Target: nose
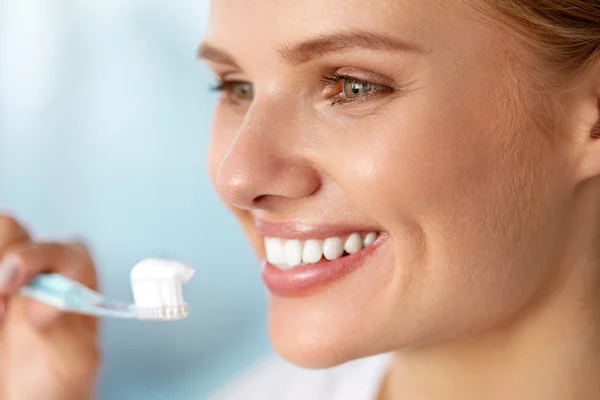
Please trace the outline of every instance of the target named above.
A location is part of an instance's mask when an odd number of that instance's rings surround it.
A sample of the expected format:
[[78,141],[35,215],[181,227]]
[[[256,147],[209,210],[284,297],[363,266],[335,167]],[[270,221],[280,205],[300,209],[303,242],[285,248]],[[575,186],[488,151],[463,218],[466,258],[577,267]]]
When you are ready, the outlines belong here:
[[301,126],[294,125],[295,118],[287,117],[280,107],[260,107],[256,102],[248,110],[241,126],[218,168],[215,181],[217,190],[222,198],[238,208],[248,210],[281,206],[310,196],[316,192],[320,185],[320,174],[311,164],[301,143]]

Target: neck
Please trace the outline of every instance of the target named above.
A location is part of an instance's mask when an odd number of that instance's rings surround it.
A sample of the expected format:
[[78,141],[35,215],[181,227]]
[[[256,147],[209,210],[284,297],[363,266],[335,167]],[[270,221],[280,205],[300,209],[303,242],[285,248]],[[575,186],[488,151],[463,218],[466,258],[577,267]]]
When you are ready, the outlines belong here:
[[539,319],[537,327],[531,326],[518,332],[476,339],[471,342],[449,345],[437,348],[395,354],[386,390],[390,399],[404,398],[417,400],[424,399],[499,399],[563,400],[568,399],[591,400],[596,399],[600,390],[600,383],[597,378],[600,374],[600,355],[598,318],[577,318],[573,317],[563,319],[551,318]]
[[424,348],[398,351],[395,355],[381,397],[385,399],[422,399],[455,400],[494,399],[563,400],[567,399],[590,400],[597,399],[600,392],[600,336],[600,265],[596,256],[599,240],[597,232],[578,232],[566,254],[564,264],[553,288],[519,317],[499,328],[459,342],[441,344]]

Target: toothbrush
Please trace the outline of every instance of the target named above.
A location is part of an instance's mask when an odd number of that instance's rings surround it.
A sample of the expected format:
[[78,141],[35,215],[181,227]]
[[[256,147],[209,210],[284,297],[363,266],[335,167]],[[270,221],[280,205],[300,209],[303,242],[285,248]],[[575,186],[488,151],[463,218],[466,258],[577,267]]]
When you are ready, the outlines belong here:
[[42,274],[36,277],[31,283],[20,290],[21,295],[41,302],[61,310],[87,315],[102,317],[162,321],[172,321],[186,318],[189,312],[188,307],[183,298],[181,285],[190,281],[194,274],[194,270],[189,267],[178,262],[160,259],[146,259],[135,265],[131,272],[131,285],[135,304],[128,304],[108,298],[97,292],[90,289],[79,283],[59,274]]

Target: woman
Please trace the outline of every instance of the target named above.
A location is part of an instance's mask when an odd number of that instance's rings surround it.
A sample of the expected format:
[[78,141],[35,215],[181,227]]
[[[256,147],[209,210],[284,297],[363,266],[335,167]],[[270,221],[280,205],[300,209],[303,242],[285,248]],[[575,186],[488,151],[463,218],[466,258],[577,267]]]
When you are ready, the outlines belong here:
[[[216,88],[224,93],[216,111],[209,169],[218,193],[239,219],[262,260],[262,277],[270,292],[269,329],[273,346],[284,359],[259,366],[216,398],[241,399],[545,399],[597,399],[600,395],[600,228],[600,5],[597,0],[488,0],[434,1],[384,0],[278,1],[214,0],[210,28],[200,53],[220,79]],[[7,366],[14,374],[23,359],[15,356]],[[84,355],[75,362],[91,367],[95,360]],[[48,373],[45,378],[59,387],[64,382]],[[61,348],[48,342],[45,354]]]

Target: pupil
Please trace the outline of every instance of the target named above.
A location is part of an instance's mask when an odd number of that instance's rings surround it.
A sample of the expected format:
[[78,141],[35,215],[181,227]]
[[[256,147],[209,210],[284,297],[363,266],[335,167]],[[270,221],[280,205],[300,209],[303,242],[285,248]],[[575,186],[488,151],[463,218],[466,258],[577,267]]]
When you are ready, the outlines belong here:
[[352,89],[351,89],[354,94],[359,94],[360,92],[361,85],[359,83],[355,83],[352,85]]
[[238,86],[237,90],[238,94],[239,97],[244,98],[248,98],[251,94],[251,89],[250,85],[246,84],[244,84],[239,86]]

